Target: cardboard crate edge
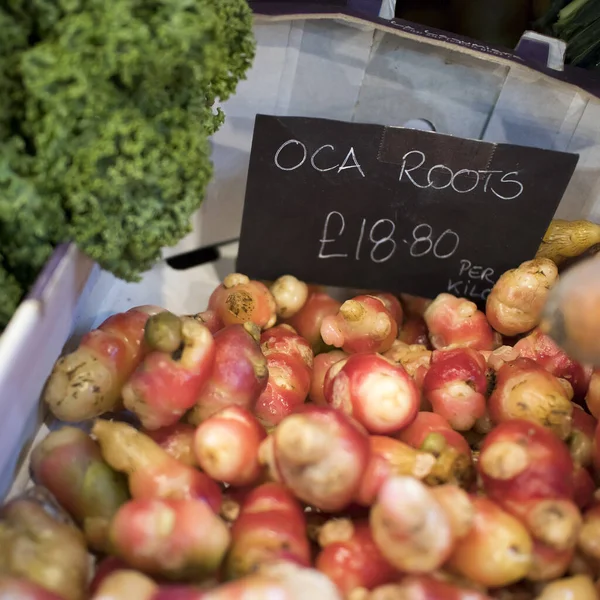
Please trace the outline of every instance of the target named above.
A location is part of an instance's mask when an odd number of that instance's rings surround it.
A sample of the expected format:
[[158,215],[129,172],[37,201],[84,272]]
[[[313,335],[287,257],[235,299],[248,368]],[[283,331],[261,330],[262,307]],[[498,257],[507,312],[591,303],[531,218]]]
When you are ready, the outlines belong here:
[[[525,71],[536,74],[547,81],[564,88],[577,90],[588,97],[600,99],[600,80],[584,70],[572,67],[567,71],[558,71],[541,64],[533,64],[514,52],[489,45],[464,37],[453,35],[447,32],[399,20],[390,21],[345,9],[329,10],[325,6],[323,11],[315,12],[290,12],[283,10],[284,5],[277,3],[273,5],[262,2],[250,2],[257,23],[268,23],[300,21],[336,20],[358,26],[370,26],[382,31],[407,39],[466,55],[510,68],[519,68]],[[429,35],[430,31],[436,35]]]

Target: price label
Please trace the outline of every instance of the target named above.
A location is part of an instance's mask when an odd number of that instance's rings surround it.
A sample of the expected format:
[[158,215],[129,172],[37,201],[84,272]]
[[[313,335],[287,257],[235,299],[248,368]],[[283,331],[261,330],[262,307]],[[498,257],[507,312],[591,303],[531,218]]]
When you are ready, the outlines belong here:
[[512,145],[484,142],[417,130],[309,118],[257,116],[248,176],[237,269],[253,278],[274,279],[287,272],[311,283],[404,292],[431,298],[444,291],[482,303],[501,273],[533,257],[579,160],[577,155]]

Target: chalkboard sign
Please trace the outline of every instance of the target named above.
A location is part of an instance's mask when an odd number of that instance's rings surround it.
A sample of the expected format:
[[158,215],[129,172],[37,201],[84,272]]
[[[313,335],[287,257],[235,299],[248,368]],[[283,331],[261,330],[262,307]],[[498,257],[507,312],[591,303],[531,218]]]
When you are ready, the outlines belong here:
[[327,285],[404,292],[429,298],[446,291],[482,303],[500,274],[533,257],[576,167],[578,155],[505,144],[495,144],[417,130],[310,118],[257,115],[248,175],[237,269],[254,278],[272,280],[283,274],[292,274],[308,282]]

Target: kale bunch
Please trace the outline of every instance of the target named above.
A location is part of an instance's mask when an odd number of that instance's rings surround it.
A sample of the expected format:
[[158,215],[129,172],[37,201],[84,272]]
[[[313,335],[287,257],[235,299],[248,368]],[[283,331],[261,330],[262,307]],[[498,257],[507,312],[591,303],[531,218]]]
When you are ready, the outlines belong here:
[[600,2],[596,0],[553,0],[547,12],[537,25],[540,30],[544,33],[558,37],[567,43],[565,63],[591,70],[600,70]]
[[199,208],[212,173],[209,138],[221,125],[224,114],[214,106],[231,96],[253,61],[255,48],[251,12],[245,0],[0,0],[0,237],[0,289],[3,293],[0,330],[58,242],[73,241],[101,266],[122,279],[134,281],[160,258],[162,247],[174,245],[191,230],[190,216]]

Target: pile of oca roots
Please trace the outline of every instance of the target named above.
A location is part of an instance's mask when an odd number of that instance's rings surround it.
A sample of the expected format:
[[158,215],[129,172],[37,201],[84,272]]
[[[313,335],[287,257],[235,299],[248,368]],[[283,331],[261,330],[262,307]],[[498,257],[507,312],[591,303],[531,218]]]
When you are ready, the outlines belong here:
[[537,257],[504,274],[489,295],[485,313],[470,301],[443,293],[433,300],[368,291],[342,302],[288,275],[266,284],[234,272],[213,291],[206,312],[181,316],[150,305],[113,315],[83,338],[77,350],[58,359],[44,389],[44,401],[59,424],[31,452],[32,487],[0,508],[0,597],[36,600],[465,600],[594,600],[600,589],[600,494],[595,493],[600,474],[600,373],[573,361],[539,329],[540,312],[559,272],[554,261]]

